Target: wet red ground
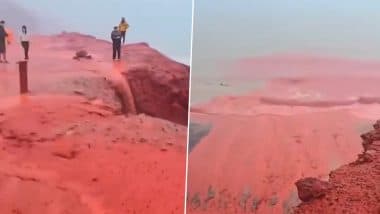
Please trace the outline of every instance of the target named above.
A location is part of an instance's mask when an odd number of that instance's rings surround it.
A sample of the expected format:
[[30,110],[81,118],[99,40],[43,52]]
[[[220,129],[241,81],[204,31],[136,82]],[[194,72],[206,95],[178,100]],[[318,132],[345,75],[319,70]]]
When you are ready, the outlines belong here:
[[[37,37],[32,39],[31,57],[29,68],[30,95],[18,96],[18,76],[15,61],[21,53],[21,48],[13,46],[9,55],[10,65],[0,64],[0,213],[26,213],[30,214],[53,213],[110,213],[183,213],[186,141],[186,127],[164,120],[144,115],[134,115],[130,108],[127,116],[121,114],[122,108],[119,97],[115,95],[114,85],[121,81],[120,72],[127,66],[123,63],[113,64],[108,60],[110,45],[101,41],[75,34],[55,37]],[[72,60],[76,50],[83,42],[94,59],[77,61]]]
[[[294,182],[304,177],[315,177],[327,180],[330,171],[355,160],[357,155],[362,151],[360,134],[371,128],[371,124],[380,110],[376,100],[372,102],[380,88],[377,83],[380,76],[374,73],[376,67],[373,63],[350,60],[346,64],[334,59],[292,59],[275,57],[241,64],[246,70],[234,71],[236,76],[242,75],[242,81],[261,79],[266,81],[265,86],[258,91],[239,96],[218,97],[208,103],[193,106],[191,116],[193,122],[212,124],[211,132],[195,147],[189,157],[188,198],[188,209],[190,213],[289,213],[299,202]],[[371,98],[371,102],[362,102],[362,97]],[[356,100],[346,104],[347,100]]]

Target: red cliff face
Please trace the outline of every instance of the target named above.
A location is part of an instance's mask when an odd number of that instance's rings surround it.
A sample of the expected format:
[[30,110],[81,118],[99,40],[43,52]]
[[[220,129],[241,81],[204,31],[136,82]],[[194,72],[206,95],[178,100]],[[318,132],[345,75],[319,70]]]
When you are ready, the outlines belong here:
[[[112,50],[109,42],[97,39],[93,36],[65,32],[52,36],[37,36],[32,38],[31,57],[32,59],[29,64],[31,74],[30,79],[33,92],[51,90],[63,92],[72,89],[74,76],[85,76],[89,79],[96,79],[97,84],[92,81],[87,86],[95,84],[89,91],[82,87],[80,91],[84,93],[99,94],[92,92],[104,87],[104,83],[100,83],[104,76],[109,81],[123,103],[123,107],[126,113],[141,113],[175,122],[183,125],[187,125],[189,91],[189,66],[174,61],[144,43],[132,44],[123,47],[122,61],[113,63],[111,59]],[[21,48],[15,44],[10,47],[9,59],[14,60],[20,58]],[[3,80],[8,82],[0,85],[0,95],[9,91],[11,86],[15,88],[16,84],[8,84],[9,81],[17,82],[17,80],[11,80],[6,76]],[[71,59],[80,51],[84,51],[92,58],[79,62]],[[2,66],[0,70],[4,67],[4,71],[15,68]],[[104,96],[104,100],[110,98],[109,94]],[[0,75],[8,75],[11,73],[2,72]],[[67,86],[65,81],[69,81],[71,85]],[[42,74],[45,78],[36,78]],[[10,85],[6,89],[4,85]],[[86,71],[80,73],[77,71]]]
[[[322,197],[313,197],[316,198],[307,203],[303,203],[298,206],[295,213],[368,213],[380,213],[380,121],[377,121],[373,130],[362,135],[364,152],[358,156],[356,161],[348,165],[343,166],[331,172],[329,182],[332,187],[331,189],[324,192]],[[302,189],[298,189],[299,195],[303,195],[306,193]]]
[[141,44],[128,45],[125,49],[126,69],[122,73],[128,81],[133,95],[137,112],[144,113],[152,116],[161,118],[185,125],[187,125],[189,90],[189,66],[178,63],[171,60],[152,48],[145,44],[141,43]]

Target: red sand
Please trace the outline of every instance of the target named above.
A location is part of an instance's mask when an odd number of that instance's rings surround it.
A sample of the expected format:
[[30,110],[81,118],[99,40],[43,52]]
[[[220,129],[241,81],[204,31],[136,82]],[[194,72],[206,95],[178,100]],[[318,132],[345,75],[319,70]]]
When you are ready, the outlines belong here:
[[241,96],[218,97],[207,103],[192,107],[191,119],[195,122],[210,122],[213,126],[210,133],[197,145],[189,156],[188,199],[188,213],[242,213],[246,212],[267,213],[290,212],[299,202],[294,184],[296,180],[305,177],[315,177],[326,179],[330,171],[355,159],[361,148],[359,134],[369,126],[380,110],[376,97],[379,90],[380,75],[375,73],[380,63],[338,59],[278,56],[249,60],[241,63],[239,68],[245,68],[228,74],[233,77],[240,76],[242,81],[262,79],[268,83],[261,90]]
[[[36,37],[32,39],[31,58],[29,70],[31,96],[18,96],[18,77],[15,63],[0,66],[0,213],[29,213],[33,214],[48,213],[75,213],[80,214],[91,213],[108,214],[121,213],[183,213],[186,141],[186,127],[167,121],[143,115],[134,115],[132,109],[128,109],[129,117],[120,114],[124,106],[120,102],[121,97],[115,95],[114,89],[123,89],[122,93],[128,95],[124,87],[118,88],[120,83],[129,84],[122,81],[120,74],[125,68],[125,63],[113,64],[109,60],[110,44],[79,34],[65,34],[54,37]],[[72,60],[75,50],[83,46],[95,59],[79,61]],[[11,46],[9,60],[16,59],[21,53],[21,47]],[[113,80],[109,83],[105,78]]]

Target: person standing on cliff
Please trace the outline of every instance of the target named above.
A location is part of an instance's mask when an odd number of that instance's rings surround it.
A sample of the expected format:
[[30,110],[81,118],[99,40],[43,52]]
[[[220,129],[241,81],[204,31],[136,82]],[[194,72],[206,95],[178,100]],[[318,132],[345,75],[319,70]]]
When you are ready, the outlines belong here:
[[[7,59],[6,58],[6,43],[10,41],[7,40],[8,34],[4,27],[5,22],[4,21],[0,21],[0,63],[8,63]],[[2,58],[3,56],[3,60]]]
[[126,21],[124,17],[121,20],[121,21],[119,25],[119,30],[121,33],[122,41],[124,45],[125,43],[126,32],[129,27],[129,25]]
[[22,27],[22,31],[20,37],[21,44],[24,50],[25,61],[26,60],[30,59],[29,58],[29,46],[30,48],[29,34],[27,32],[27,28],[24,24]]
[[114,29],[111,34],[111,37],[113,45],[113,60],[117,59],[116,58],[116,56],[118,60],[120,60],[121,44],[121,39],[122,35],[117,26],[115,26]]

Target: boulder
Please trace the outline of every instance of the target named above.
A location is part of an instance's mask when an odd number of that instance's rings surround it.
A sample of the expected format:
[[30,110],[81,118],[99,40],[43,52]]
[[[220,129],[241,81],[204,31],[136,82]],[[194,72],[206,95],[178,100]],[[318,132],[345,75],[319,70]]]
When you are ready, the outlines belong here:
[[81,50],[76,52],[74,57],[73,58],[73,59],[80,60],[81,58],[86,59],[92,59],[92,56],[88,54],[88,52],[84,50]]
[[88,56],[88,52],[84,50],[81,50],[76,52],[76,57],[83,58],[87,56]]
[[297,188],[299,197],[303,202],[307,202],[313,200],[313,199],[323,197],[326,193],[331,187],[330,183],[329,182],[318,180],[320,179],[308,177],[303,179],[298,180],[295,184]]

